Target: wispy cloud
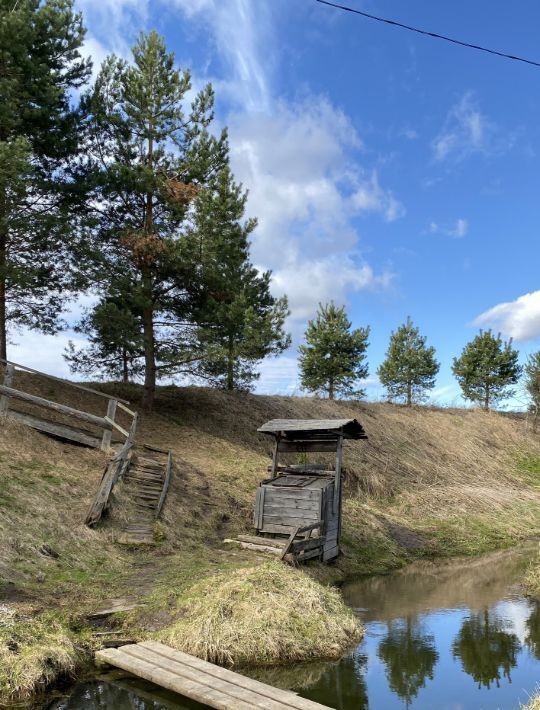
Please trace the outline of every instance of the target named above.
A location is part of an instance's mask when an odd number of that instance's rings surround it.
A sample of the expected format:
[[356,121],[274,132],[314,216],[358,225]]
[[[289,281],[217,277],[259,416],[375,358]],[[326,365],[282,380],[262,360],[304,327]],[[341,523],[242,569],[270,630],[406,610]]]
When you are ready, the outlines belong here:
[[498,329],[507,337],[511,337],[518,341],[525,341],[540,338],[540,290],[519,296],[515,301],[501,303],[482,313],[473,321],[473,325],[482,326],[488,325]]
[[468,220],[464,218],[458,218],[455,223],[450,225],[446,224],[441,224],[434,221],[430,223],[429,232],[433,234],[438,234],[455,238],[463,238],[468,232],[469,227]]
[[495,127],[479,109],[475,98],[472,92],[467,92],[461,98],[451,109],[447,116],[441,131],[432,143],[433,158],[437,161],[443,161],[449,159],[460,161],[475,153],[489,153],[493,148],[493,136]]

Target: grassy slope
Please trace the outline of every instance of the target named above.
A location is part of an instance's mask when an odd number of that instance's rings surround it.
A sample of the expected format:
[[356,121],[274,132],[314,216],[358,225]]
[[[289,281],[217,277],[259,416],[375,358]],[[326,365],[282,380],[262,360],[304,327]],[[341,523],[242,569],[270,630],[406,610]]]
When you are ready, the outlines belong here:
[[[256,434],[256,426],[273,417],[358,417],[370,437],[368,442],[348,442],[345,449],[346,491],[343,526],[345,554],[335,566],[310,565],[309,573],[328,582],[355,574],[388,570],[418,556],[468,554],[511,544],[520,538],[540,534],[540,440],[525,429],[524,421],[496,414],[455,410],[410,410],[383,404],[339,403],[310,399],[232,394],[196,388],[164,388],[159,391],[154,415],[141,418],[138,441],[172,449],[177,467],[159,528],[160,544],[152,552],[116,546],[117,512],[97,530],[89,530],[81,523],[100,478],[105,459],[102,453],[63,444],[13,423],[1,424],[0,436],[0,601],[25,613],[53,609],[60,615],[75,617],[97,607],[107,598],[120,596],[145,597],[146,605],[123,620],[133,634],[157,631],[181,616],[187,589],[205,575],[232,571],[260,563],[259,556],[225,547],[220,541],[250,527],[256,485],[265,474],[272,442]],[[135,402],[139,390],[104,386]],[[67,393],[48,384],[46,395],[65,402]],[[60,555],[57,560],[39,551],[44,543]],[[102,402],[95,401],[96,412],[101,414]]]

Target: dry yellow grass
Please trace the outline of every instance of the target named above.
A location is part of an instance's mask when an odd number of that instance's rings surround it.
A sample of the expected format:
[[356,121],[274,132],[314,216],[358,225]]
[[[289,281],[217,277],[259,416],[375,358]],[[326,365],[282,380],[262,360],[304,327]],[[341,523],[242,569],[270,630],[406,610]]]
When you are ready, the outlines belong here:
[[225,665],[259,665],[316,659],[336,659],[362,637],[362,628],[350,609],[345,606],[338,592],[319,584],[300,571],[287,567],[278,561],[268,561],[258,566],[206,578],[192,586],[179,600],[173,623],[157,634],[160,641],[209,661]]

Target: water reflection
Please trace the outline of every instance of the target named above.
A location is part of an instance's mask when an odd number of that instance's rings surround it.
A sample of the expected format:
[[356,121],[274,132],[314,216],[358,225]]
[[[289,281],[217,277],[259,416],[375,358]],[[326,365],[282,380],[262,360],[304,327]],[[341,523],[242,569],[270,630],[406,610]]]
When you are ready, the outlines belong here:
[[433,679],[433,671],[439,657],[435,647],[434,637],[424,631],[421,624],[416,618],[409,616],[405,620],[400,619],[387,623],[388,631],[386,636],[380,643],[377,653],[380,659],[385,663],[389,687],[409,706],[418,693],[419,689],[424,687],[427,679]]
[[535,658],[540,660],[540,605],[536,604],[533,608],[532,612],[527,620],[526,624],[527,632],[526,630],[525,642],[528,647]]
[[367,688],[364,676],[367,668],[367,655],[357,653],[344,659],[339,663],[334,665],[332,670],[325,672],[314,687],[301,693],[303,696],[338,710],[346,710],[350,708],[357,710],[366,710],[369,706]]
[[452,646],[453,656],[460,659],[464,671],[471,676],[478,683],[478,687],[485,686],[488,690],[493,682],[500,688],[501,675],[511,681],[510,670],[517,665],[517,654],[521,647],[519,640],[515,634],[506,632],[503,627],[503,622],[486,608],[482,613],[473,613],[464,621],[457,637]]

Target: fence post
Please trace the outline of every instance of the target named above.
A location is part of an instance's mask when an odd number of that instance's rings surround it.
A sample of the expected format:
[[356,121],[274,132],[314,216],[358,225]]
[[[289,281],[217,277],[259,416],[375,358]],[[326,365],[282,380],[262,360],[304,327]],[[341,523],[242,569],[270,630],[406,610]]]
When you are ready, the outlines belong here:
[[[7,363],[4,376],[4,386],[11,387],[15,369],[14,365]],[[7,414],[9,407],[9,398],[4,394],[0,399],[0,416],[4,416]]]
[[[101,447],[101,451],[108,451],[111,447],[112,433],[112,429],[104,429],[102,438]],[[107,412],[106,417],[112,421],[114,421],[118,402],[116,399],[109,399],[107,408]]]

